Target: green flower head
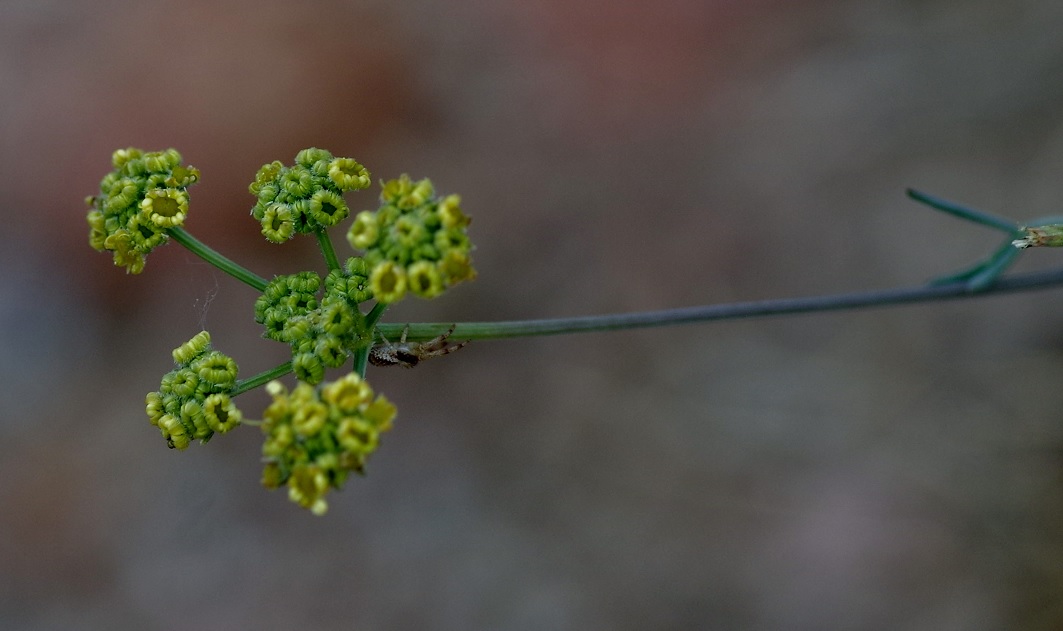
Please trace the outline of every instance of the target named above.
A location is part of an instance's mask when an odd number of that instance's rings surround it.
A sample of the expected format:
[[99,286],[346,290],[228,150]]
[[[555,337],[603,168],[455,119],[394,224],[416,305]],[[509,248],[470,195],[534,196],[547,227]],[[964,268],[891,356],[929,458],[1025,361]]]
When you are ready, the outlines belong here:
[[265,436],[262,453],[265,463],[262,479],[264,487],[276,488],[287,484],[290,500],[318,515],[324,514],[328,507],[324,497],[330,489],[340,489],[350,472],[362,472],[366,460],[379,444],[380,434],[389,429],[396,412],[395,407],[382,396],[374,396],[372,389],[357,373],[350,373],[342,378],[317,388],[302,382],[291,392],[278,381],[267,383],[267,390],[274,400],[265,412],[261,428]]
[[115,265],[125,267],[128,273],[139,274],[144,270],[146,256],[156,247],[165,243],[168,237],[167,230],[182,226],[188,214],[189,200],[187,188],[199,180],[199,172],[195,168],[181,165],[181,155],[174,149],[147,153],[135,148],[116,150],[112,156],[113,170],[100,181],[100,195],[88,198],[89,245],[99,251],[111,251]]

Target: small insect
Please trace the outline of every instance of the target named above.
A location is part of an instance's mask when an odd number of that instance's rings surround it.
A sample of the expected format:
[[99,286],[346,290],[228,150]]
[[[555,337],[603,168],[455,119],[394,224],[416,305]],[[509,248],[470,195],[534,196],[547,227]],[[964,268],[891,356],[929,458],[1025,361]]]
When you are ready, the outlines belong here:
[[404,329],[398,343],[394,344],[385,339],[383,344],[378,344],[371,349],[368,358],[369,362],[377,366],[384,366],[399,365],[405,368],[411,368],[417,365],[420,361],[448,354],[468,345],[468,341],[448,345],[448,338],[454,331],[456,325],[452,325],[446,332],[428,341],[419,343],[406,343],[409,328],[408,324]]

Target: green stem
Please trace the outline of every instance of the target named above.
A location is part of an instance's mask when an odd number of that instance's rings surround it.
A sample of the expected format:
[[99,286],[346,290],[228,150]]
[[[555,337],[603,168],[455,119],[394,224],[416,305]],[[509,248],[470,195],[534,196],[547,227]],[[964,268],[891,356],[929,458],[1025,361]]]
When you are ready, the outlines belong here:
[[181,227],[167,229],[168,234],[175,240],[191,252],[216,267],[260,292],[264,291],[268,283],[264,279],[224,256],[200,241]]
[[1000,230],[1009,234],[1013,234],[1019,230],[1020,226],[1006,219],[981,211],[973,209],[909,188],[907,192],[908,196],[919,202],[952,215]]
[[[971,293],[968,283],[961,281],[948,283],[830,295],[700,306],[656,311],[568,318],[498,322],[472,322],[458,323],[452,336],[456,340],[481,340],[666,326],[761,316],[847,310],[861,308],[979,297],[1008,292],[1042,289],[1063,285],[1063,267],[1044,271],[1013,275],[1001,278],[980,293]],[[422,341],[434,338],[450,328],[451,323],[411,323],[408,336],[409,341]],[[377,324],[377,330],[390,339],[396,339],[406,325],[402,323]]]
[[[360,376],[364,378],[367,367],[369,353],[373,345],[373,339],[367,345],[357,348],[354,358],[354,369]],[[376,303],[372,309],[365,316],[367,330],[373,331],[379,320],[387,309],[388,305],[384,303]]]
[[320,229],[315,232],[319,246],[326,261],[329,271],[340,269],[340,265],[328,232],[326,229]]
[[263,385],[272,380],[284,376],[292,371],[292,362],[288,361],[272,369],[265,371],[247,379],[237,381],[230,395],[234,397]]
[[376,326],[380,319],[387,310],[389,305],[385,303],[378,303],[366,314],[366,325],[369,330]]

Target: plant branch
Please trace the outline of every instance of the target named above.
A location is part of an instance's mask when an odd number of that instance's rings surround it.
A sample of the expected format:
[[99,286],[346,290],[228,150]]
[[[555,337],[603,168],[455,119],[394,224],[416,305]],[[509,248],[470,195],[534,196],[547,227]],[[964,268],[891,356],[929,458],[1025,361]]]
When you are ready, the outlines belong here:
[[[987,288],[977,293],[972,293],[968,284],[962,281],[940,284],[818,296],[709,305],[645,312],[552,319],[497,322],[472,322],[458,323],[453,334],[453,339],[480,340],[665,326],[764,316],[831,311],[981,297],[989,295],[1049,288],[1063,284],[1063,267],[1043,271],[1020,274],[999,278]],[[452,323],[422,323],[410,325],[408,339],[412,341],[428,340],[445,332]],[[406,325],[401,322],[376,325],[380,333],[394,340]]]
[[272,369],[265,371],[247,379],[237,381],[231,393],[233,397],[258,387],[272,380],[286,375],[292,371],[292,362],[288,361]]
[[260,292],[264,291],[268,283],[264,279],[224,256],[197,239],[181,227],[167,229],[167,234],[191,252],[207,262]]
[[960,205],[956,203],[909,188],[905,191],[909,197],[940,211],[1011,234],[1020,230],[1020,226],[1010,220]]

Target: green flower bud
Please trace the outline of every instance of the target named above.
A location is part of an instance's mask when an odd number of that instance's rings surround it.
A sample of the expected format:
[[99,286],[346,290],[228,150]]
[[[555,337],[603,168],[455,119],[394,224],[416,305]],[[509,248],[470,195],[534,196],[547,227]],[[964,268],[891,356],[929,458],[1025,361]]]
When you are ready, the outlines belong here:
[[227,391],[234,386],[238,372],[238,368],[235,361],[230,357],[218,351],[211,351],[193,361],[189,368],[195,371],[201,382],[209,385],[212,392]]
[[309,213],[315,221],[325,227],[329,227],[335,225],[347,217],[349,213],[348,207],[340,195],[326,189],[321,189],[314,193],[309,200]]
[[319,161],[331,161],[333,158],[332,154],[327,150],[311,147],[298,152],[295,158],[296,164],[304,167],[309,168]]
[[186,365],[209,349],[211,338],[209,332],[205,331],[201,331],[188,341],[172,351],[174,361],[178,366]]
[[364,166],[350,158],[336,158],[328,164],[328,176],[341,191],[358,190],[366,188],[371,184],[370,175]]
[[322,362],[326,367],[333,368],[337,368],[343,365],[348,358],[348,354],[342,342],[339,338],[331,336],[322,336],[317,342],[314,349],[314,353]]
[[291,207],[285,204],[274,202],[267,205],[261,217],[262,233],[266,239],[274,243],[282,243],[290,239],[295,234],[295,225]]
[[292,364],[294,373],[298,379],[309,384],[315,384],[320,383],[324,376],[324,371],[325,367],[321,360],[312,352],[303,352],[293,356]]

